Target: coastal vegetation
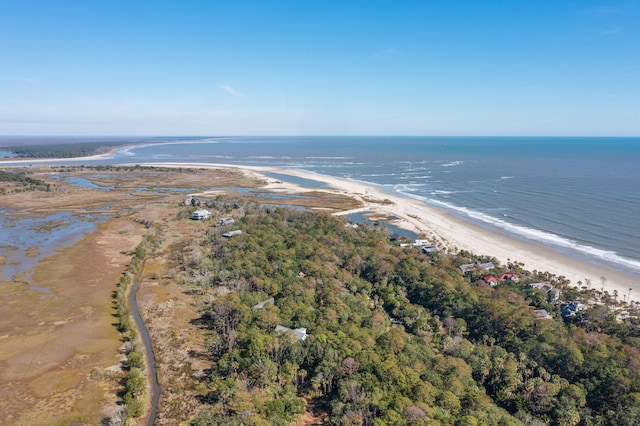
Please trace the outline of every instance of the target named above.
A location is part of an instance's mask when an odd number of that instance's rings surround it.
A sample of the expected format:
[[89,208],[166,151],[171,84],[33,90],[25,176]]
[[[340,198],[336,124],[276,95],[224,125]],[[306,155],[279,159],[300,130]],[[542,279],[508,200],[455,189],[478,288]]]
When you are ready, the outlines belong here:
[[0,190],[3,194],[15,192],[34,191],[51,191],[53,187],[51,184],[41,180],[33,178],[26,173],[21,171],[7,170],[0,170]]
[[[198,302],[201,317],[195,322],[205,336],[210,367],[200,378],[198,399],[203,405],[191,424],[288,424],[306,415],[323,424],[500,424],[557,425],[634,424],[640,416],[640,339],[637,325],[619,323],[610,315],[595,315],[597,307],[565,322],[560,316],[560,306],[547,301],[537,292],[526,288],[526,283],[545,279],[572,296],[581,297],[581,291],[568,288],[566,280],[544,272],[528,272],[517,263],[501,266],[494,260],[493,274],[517,271],[524,279],[491,287],[481,283],[474,274],[463,275],[459,266],[470,261],[471,253],[427,255],[414,248],[401,248],[390,243],[385,229],[345,226],[346,221],[329,215],[247,204],[234,213],[242,215],[236,223],[242,234],[226,239],[223,228],[211,227],[200,237],[173,254],[182,270],[176,277]],[[555,319],[537,319],[532,310],[545,307]],[[229,214],[230,207],[222,203],[216,206],[220,215]],[[278,325],[298,332],[277,332]]]
[[111,142],[86,142],[66,143],[36,144],[9,146],[3,146],[2,150],[13,154],[19,158],[67,158],[80,157],[105,153],[111,149],[123,145],[123,141],[113,141]]
[[147,394],[147,387],[144,376],[145,363],[144,358],[144,347],[138,336],[138,331],[132,318],[130,300],[131,292],[134,282],[140,278],[148,248],[153,243],[153,236],[149,233],[136,248],[131,262],[121,277],[117,290],[114,294],[114,302],[118,320],[118,328],[122,335],[125,343],[123,351],[126,358],[127,371],[124,380],[123,401],[127,418],[136,418],[144,415],[147,404],[146,398]]

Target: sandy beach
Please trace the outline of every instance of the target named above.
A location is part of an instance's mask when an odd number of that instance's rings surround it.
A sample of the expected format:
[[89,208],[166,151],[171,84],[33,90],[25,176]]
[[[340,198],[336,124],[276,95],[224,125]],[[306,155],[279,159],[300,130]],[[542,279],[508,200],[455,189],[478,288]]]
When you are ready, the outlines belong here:
[[[246,173],[261,175],[268,183],[267,188],[274,191],[297,192],[308,190],[294,184],[265,177],[262,172],[270,172],[319,181],[327,184],[329,188],[322,190],[351,196],[359,200],[365,206],[356,210],[370,212],[399,218],[393,224],[416,233],[442,248],[453,251],[464,250],[477,254],[493,256],[505,265],[509,260],[524,263],[526,269],[550,272],[558,276],[564,276],[575,286],[585,286],[585,279],[591,280],[591,288],[599,290],[603,289],[612,295],[617,292],[619,300],[624,300],[631,290],[629,299],[640,301],[640,280],[623,272],[575,258],[538,244],[530,243],[498,232],[494,232],[465,221],[447,212],[420,201],[387,193],[382,188],[356,181],[328,176],[300,170],[274,167],[240,166],[224,164],[198,163],[156,163],[147,165],[159,167],[205,167],[241,169]],[[355,211],[345,211],[337,214],[347,214]]]
[[[360,210],[399,218],[392,223],[400,227],[414,232],[442,248],[454,251],[465,250],[477,254],[493,256],[505,265],[509,260],[523,263],[528,270],[546,271],[568,278],[574,286],[584,286],[587,279],[591,281],[591,288],[606,291],[612,295],[617,291],[620,301],[630,294],[630,300],[640,301],[640,279],[615,269],[578,259],[547,247],[518,239],[503,233],[491,231],[463,220],[442,209],[431,206],[421,201],[388,193],[378,186],[295,169],[210,163],[152,163],[144,165],[159,167],[229,168],[241,170],[249,174],[257,175],[268,182],[267,189],[293,193],[308,190],[295,184],[265,177],[262,172],[269,172],[314,180],[327,184],[329,188],[321,190],[350,196],[360,201],[364,206]],[[95,156],[74,159],[75,161],[109,158],[115,150]],[[52,160],[21,160],[13,160],[11,163],[45,163]],[[348,214],[354,211],[345,211],[337,214]]]

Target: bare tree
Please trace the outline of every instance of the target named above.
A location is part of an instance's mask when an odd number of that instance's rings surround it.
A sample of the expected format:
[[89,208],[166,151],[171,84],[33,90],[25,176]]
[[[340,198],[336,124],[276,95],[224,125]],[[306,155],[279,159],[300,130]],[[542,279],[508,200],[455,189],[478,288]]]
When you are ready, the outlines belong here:
[[606,277],[602,276],[600,277],[601,283],[601,291],[604,292],[604,288],[607,281]]

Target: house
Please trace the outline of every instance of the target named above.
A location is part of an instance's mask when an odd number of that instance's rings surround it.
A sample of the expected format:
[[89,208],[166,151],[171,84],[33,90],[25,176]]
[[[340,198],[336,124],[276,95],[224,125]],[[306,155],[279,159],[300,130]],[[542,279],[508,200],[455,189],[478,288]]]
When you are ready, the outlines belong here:
[[193,214],[191,218],[191,219],[196,220],[203,220],[208,218],[211,216],[211,212],[205,209],[200,209],[202,210],[196,210]]
[[223,237],[230,238],[237,235],[239,235],[243,232],[240,230],[237,230],[228,232],[222,234]]
[[520,278],[518,274],[512,273],[501,274],[500,279],[502,281],[511,281],[518,282]]
[[200,206],[200,201],[197,197],[189,196],[187,197],[186,197],[184,201],[184,205]]
[[293,330],[287,327],[279,325],[277,325],[275,329],[275,331],[280,332],[286,332],[291,331],[293,332],[295,337],[302,341],[306,340],[308,336],[306,328],[299,328],[293,329]]
[[462,271],[464,273],[470,270],[477,269],[482,269],[487,270],[492,269],[496,266],[491,262],[482,263],[478,262],[467,264],[462,265],[459,267]]
[[459,267],[463,273],[465,273],[469,270],[471,270],[474,266],[475,268],[475,263],[471,263],[473,264],[468,264],[460,265]]
[[565,307],[561,310],[561,314],[563,318],[575,316],[578,312],[585,310],[587,306],[581,303],[576,301],[572,301]]
[[546,296],[548,302],[554,302],[558,300],[561,294],[560,290],[555,288],[550,282],[547,281],[543,282],[526,284],[526,289],[538,289],[544,292]]
[[[428,240],[420,239],[416,239],[412,242],[400,243],[400,247],[406,248],[407,247],[419,247],[430,246],[430,244]],[[406,237],[402,237],[402,239],[407,240],[407,238]],[[397,235],[399,234],[395,234],[393,235]],[[399,239],[401,238],[397,238],[395,239]]]
[[483,280],[486,284],[491,286],[492,287],[496,286],[498,283],[498,281],[496,277],[489,275],[483,277]]
[[621,311],[616,317],[616,321],[619,323],[623,323],[628,320],[632,318],[632,314],[628,311]]
[[423,253],[427,254],[434,253],[439,251],[439,248],[436,246],[426,245],[421,247],[421,249]]
[[219,221],[219,225],[222,226],[223,226],[235,223],[234,222],[234,219],[231,217],[226,217],[228,218],[223,218]]
[[534,310],[533,314],[536,319],[552,319],[553,317],[544,309],[537,309],[539,310]]

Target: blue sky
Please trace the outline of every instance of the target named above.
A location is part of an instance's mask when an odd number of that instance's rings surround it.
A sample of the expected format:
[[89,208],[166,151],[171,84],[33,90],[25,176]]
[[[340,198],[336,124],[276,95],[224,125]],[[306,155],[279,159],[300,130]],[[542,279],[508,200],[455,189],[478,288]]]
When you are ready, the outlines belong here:
[[0,135],[583,135],[640,136],[640,1],[335,1],[331,0],[263,1],[0,0]]

